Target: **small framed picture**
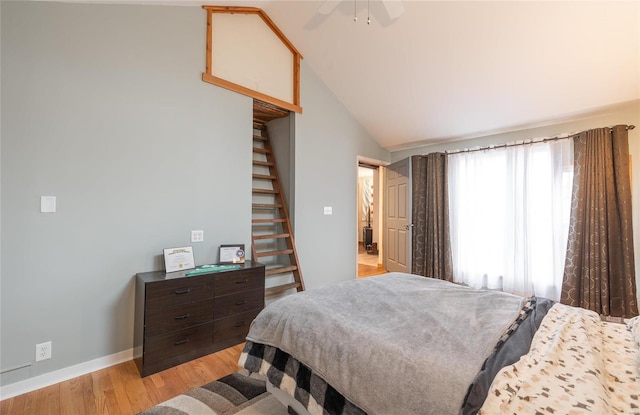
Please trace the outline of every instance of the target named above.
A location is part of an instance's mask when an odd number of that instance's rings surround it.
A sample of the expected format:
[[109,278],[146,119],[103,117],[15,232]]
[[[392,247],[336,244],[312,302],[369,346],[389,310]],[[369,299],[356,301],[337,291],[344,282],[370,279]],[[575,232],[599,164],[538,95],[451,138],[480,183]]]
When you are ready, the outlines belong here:
[[237,264],[245,262],[245,255],[244,244],[232,244],[228,245],[220,245],[220,258],[219,260],[220,264]]
[[186,247],[164,249],[165,270],[168,273],[195,268],[195,265],[192,246]]

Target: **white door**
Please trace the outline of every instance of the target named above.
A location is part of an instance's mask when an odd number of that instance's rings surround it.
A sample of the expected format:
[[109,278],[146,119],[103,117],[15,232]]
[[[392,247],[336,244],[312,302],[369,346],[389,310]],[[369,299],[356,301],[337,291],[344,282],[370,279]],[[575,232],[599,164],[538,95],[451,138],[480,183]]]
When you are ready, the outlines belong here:
[[387,170],[385,188],[386,192],[385,211],[385,232],[384,236],[386,269],[391,272],[410,272],[411,250],[411,214],[410,157],[387,166]]

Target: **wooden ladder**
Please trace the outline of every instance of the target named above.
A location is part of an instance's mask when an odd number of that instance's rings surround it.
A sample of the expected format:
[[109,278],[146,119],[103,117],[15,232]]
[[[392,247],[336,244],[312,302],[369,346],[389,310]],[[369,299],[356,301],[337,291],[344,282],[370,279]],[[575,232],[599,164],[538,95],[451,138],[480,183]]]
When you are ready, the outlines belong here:
[[266,126],[254,122],[253,151],[252,223],[252,257],[255,261],[264,263],[266,267],[266,282],[265,296],[271,296],[295,289],[299,292],[305,289],[285,200],[282,193],[276,165]]

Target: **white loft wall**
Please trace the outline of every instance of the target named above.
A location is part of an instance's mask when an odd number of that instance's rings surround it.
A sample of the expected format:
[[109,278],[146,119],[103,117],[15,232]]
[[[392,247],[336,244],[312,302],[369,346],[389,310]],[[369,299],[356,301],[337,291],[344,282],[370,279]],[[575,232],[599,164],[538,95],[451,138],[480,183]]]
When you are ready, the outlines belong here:
[[261,17],[255,14],[233,14],[213,13],[212,26],[212,75],[293,104],[293,54],[286,46],[264,22]]

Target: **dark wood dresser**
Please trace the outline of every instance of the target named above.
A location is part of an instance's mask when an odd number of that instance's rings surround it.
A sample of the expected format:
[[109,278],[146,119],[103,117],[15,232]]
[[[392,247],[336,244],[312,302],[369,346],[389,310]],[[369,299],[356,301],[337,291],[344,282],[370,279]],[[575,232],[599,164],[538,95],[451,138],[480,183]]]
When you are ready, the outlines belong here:
[[163,271],[137,273],[136,278],[136,290],[134,332],[134,359],[143,377],[214,352],[243,342],[253,319],[264,307],[265,285],[265,268],[263,264],[247,261],[240,269],[190,276],[180,273],[167,274]]

